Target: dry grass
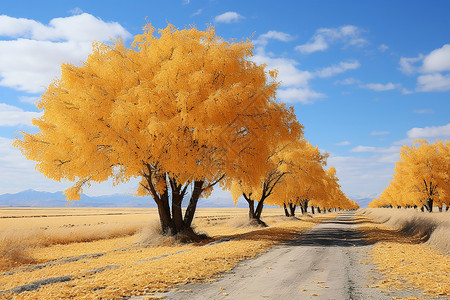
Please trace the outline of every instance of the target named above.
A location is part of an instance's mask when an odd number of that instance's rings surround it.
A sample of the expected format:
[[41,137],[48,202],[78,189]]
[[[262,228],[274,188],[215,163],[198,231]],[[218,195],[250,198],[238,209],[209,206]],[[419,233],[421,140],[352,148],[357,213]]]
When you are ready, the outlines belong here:
[[[104,239],[88,242],[80,242],[28,248],[28,256],[35,261],[51,261],[39,269],[22,270],[16,266],[8,276],[5,272],[0,278],[0,290],[6,291],[16,287],[43,279],[61,276],[71,276],[73,280],[41,286],[38,290],[17,294],[5,293],[0,298],[29,299],[62,299],[66,298],[87,299],[113,299],[163,290],[171,286],[198,281],[209,281],[219,274],[228,271],[238,262],[244,259],[253,257],[265,251],[275,244],[298,235],[302,230],[312,227],[322,218],[327,217],[322,215],[314,219],[309,218],[305,221],[282,217],[279,210],[270,214],[264,220],[272,227],[260,229],[245,224],[246,210],[237,209],[233,215],[233,210],[200,210],[194,222],[197,231],[204,232],[220,242],[205,245],[195,244],[182,244],[166,240],[158,234],[158,225],[151,225],[131,236]],[[73,261],[65,261],[55,264],[55,259],[59,259],[93,253],[103,253],[97,257],[86,257]]]
[[[448,239],[449,232],[444,215],[430,214],[421,215],[421,212],[407,211],[400,211],[389,209],[363,209],[363,215],[373,217],[375,223],[366,217],[361,217],[360,229],[364,232],[367,240],[375,245],[370,254],[379,271],[384,275],[384,279],[375,286],[388,289],[394,287],[400,289],[404,289],[410,286],[422,289],[431,297],[450,296],[450,256],[429,246],[441,247],[446,244],[432,242],[432,238],[440,238]],[[439,231],[447,231],[446,235]],[[441,250],[448,251],[445,247]]]
[[360,209],[360,213],[370,218],[375,222],[388,226],[390,228],[398,230],[408,236],[414,237],[414,239],[418,239],[424,242],[431,247],[440,251],[444,254],[450,254],[450,211],[446,212],[427,213],[418,211],[414,209],[400,209],[380,208]]

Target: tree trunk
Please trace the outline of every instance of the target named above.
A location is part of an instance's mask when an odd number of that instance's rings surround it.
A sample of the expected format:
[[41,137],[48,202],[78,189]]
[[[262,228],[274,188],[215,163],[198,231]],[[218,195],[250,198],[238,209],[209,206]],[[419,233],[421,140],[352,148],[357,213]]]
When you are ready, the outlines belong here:
[[257,206],[256,208],[255,215],[257,219],[258,220],[260,221],[261,216],[263,208],[265,197],[262,197],[260,201],[259,201]]
[[184,194],[183,196],[180,192],[181,190],[181,185],[177,184],[174,179],[172,180],[171,178],[172,202],[172,217],[174,225],[173,229],[172,234],[176,234],[181,232],[185,229],[184,226],[182,210],[181,205],[183,198]]
[[431,213],[433,210],[433,199],[428,199],[427,204],[428,211]]
[[315,214],[314,206],[311,206],[311,210],[312,214]]
[[300,205],[301,213],[304,214],[305,213],[302,205]]
[[167,190],[162,194],[161,194],[159,199],[154,199],[157,204],[161,227],[162,233],[165,234],[172,234],[173,228],[173,224],[171,216],[168,198],[168,192]]
[[321,211],[320,207],[317,207],[318,214],[319,213],[321,213]]
[[195,213],[198,200],[203,190],[202,189],[204,181],[194,181],[194,188],[187,208],[185,213],[184,220],[184,225],[186,229],[189,228],[190,230],[194,215]]
[[290,216],[285,203],[283,203],[284,212],[286,217],[289,217]]
[[290,216],[294,217],[295,215],[295,213],[296,205],[295,205],[292,203],[289,204],[290,212]]

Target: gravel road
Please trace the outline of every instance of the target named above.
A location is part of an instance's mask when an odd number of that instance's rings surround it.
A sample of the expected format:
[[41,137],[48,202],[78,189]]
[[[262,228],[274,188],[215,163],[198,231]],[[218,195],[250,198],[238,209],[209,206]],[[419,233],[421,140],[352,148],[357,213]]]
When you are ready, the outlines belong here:
[[371,263],[367,263],[367,253],[373,246],[366,244],[360,231],[356,228],[358,221],[353,212],[339,214],[336,218],[327,220],[302,234],[301,238],[277,246],[254,259],[241,262],[229,273],[223,275],[217,282],[209,283],[189,284],[159,295],[164,295],[166,299],[187,299],[191,300],[218,299],[331,299],[337,300],[354,299],[387,299],[391,300],[396,297],[424,296],[418,291],[409,290],[403,291],[382,291],[373,285],[373,277],[380,278]]

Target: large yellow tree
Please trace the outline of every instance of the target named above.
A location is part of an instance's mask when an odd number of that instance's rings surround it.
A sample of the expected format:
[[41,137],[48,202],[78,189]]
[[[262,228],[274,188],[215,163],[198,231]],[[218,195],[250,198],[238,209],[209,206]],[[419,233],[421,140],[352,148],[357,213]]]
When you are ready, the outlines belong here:
[[[215,183],[226,185],[236,177],[250,183],[264,173],[263,164],[269,154],[266,141],[287,135],[290,129],[285,127],[286,108],[273,100],[278,84],[275,71],[267,71],[264,65],[258,65],[250,60],[253,47],[249,41],[227,42],[218,37],[212,27],[204,31],[191,28],[180,30],[170,25],[156,33],[152,25],[146,25],[142,34],[136,36],[131,47],[126,47],[120,39],[109,45],[95,43],[92,52],[81,66],[63,63],[61,78],[54,81],[42,96],[38,106],[44,112],[43,116],[32,121],[41,130],[35,134],[23,133],[23,139],[14,142],[27,158],[37,162],[36,169],[46,176],[57,181],[66,180],[76,183],[64,192],[69,200],[79,200],[81,192],[93,182],[101,182],[111,179],[117,184],[128,181],[132,178],[142,178],[137,194],[152,196],[158,207],[162,232],[172,234],[190,230],[198,199],[209,195]],[[180,204],[189,195],[187,208],[184,216]]]
[[425,208],[431,213],[435,204],[442,210],[443,203],[448,209],[450,190],[450,141],[445,143],[440,141],[430,144],[425,140],[415,140],[412,146],[402,146],[400,153],[401,159],[396,163],[395,170],[394,179],[386,189],[382,193],[379,199],[374,199],[369,207],[387,206],[400,207],[420,207]]

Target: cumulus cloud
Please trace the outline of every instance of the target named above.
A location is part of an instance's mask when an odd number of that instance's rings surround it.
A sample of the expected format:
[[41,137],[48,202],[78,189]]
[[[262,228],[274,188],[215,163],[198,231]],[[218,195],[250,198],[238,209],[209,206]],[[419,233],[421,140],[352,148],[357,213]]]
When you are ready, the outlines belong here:
[[308,85],[308,81],[314,77],[312,73],[308,71],[300,70],[298,67],[299,63],[293,59],[278,57],[273,57],[266,54],[261,47],[252,58],[253,61],[259,64],[266,63],[269,70],[270,69],[278,69],[279,74],[277,79],[281,81],[281,85],[284,87],[294,86],[297,87],[305,87]]
[[106,22],[87,13],[63,18],[55,18],[50,21],[48,26],[34,20],[22,18],[16,18],[3,15],[0,16],[0,36],[5,36],[13,38],[21,37],[41,41],[94,41],[92,40],[106,41],[111,38],[118,37],[127,38],[131,35],[117,22]]
[[401,88],[402,87],[398,84],[389,83],[385,84],[377,83],[370,83],[368,84],[360,85],[360,87],[370,89],[376,91],[384,91],[393,90],[397,88]]
[[334,84],[347,85],[360,84],[361,82],[360,80],[353,78],[346,78],[344,79],[335,81]]
[[430,53],[423,59],[422,72],[427,73],[450,71],[450,44],[447,44],[442,47],[438,49],[434,50]]
[[115,22],[105,22],[87,13],[63,18],[56,18],[51,20],[47,26],[34,20],[22,18],[15,18],[3,15],[0,16],[0,35],[9,38],[0,42],[0,85],[32,93],[40,93],[47,87],[51,80],[60,74],[60,63],[65,62],[78,63],[86,58],[92,47],[91,45],[94,40],[105,41],[117,37],[127,38],[131,35],[119,24]]
[[407,132],[407,134],[408,138],[412,139],[433,138],[445,137],[450,138],[450,122],[449,124],[441,126],[432,126],[421,128],[413,128]]
[[387,148],[383,147],[363,146],[360,145],[350,150],[350,152],[362,152],[381,153],[395,153],[399,151],[399,147],[397,146],[392,146]]
[[252,58],[253,61],[259,64],[266,63],[269,69],[278,69],[279,72],[277,80],[281,81],[281,85],[277,92],[277,98],[285,102],[293,103],[312,104],[318,99],[326,97],[324,94],[314,91],[309,88],[309,80],[315,77],[313,73],[298,68],[298,62],[292,59],[281,57],[276,57],[266,54],[263,46],[257,48],[256,53]]
[[277,93],[278,98],[280,99],[284,102],[291,103],[295,103],[310,104],[314,103],[317,99],[325,98],[326,96],[325,94],[319,93],[309,89],[310,88],[288,88],[286,89],[280,89]]
[[443,75],[439,73],[433,73],[435,74],[430,74],[422,75],[417,78],[417,90],[421,92],[440,91],[440,92],[449,91],[450,89],[450,74]]
[[25,111],[20,108],[3,103],[0,103],[0,126],[10,126],[25,125],[32,126],[31,119],[41,117],[42,113],[33,112],[29,112]]
[[378,49],[382,52],[384,52],[390,47],[386,46],[388,45],[383,44],[379,45]]
[[422,54],[418,54],[420,55],[416,57],[407,58],[409,57],[401,57],[399,62],[400,68],[399,66],[399,70],[405,74],[409,75],[414,73],[418,70],[418,66],[414,65],[419,62],[423,59],[423,55]]
[[329,48],[330,44],[335,43],[343,43],[344,47],[351,46],[361,46],[367,43],[365,39],[361,37],[362,30],[355,26],[351,25],[347,25],[336,28],[322,28],[317,30],[312,38],[307,43],[297,46],[295,49],[301,52],[301,53],[308,54],[319,51],[323,51]]
[[315,72],[316,76],[324,78],[333,76],[337,74],[342,73],[348,70],[351,70],[356,69],[360,67],[360,63],[356,60],[352,60],[354,61],[340,62],[339,64],[324,68],[317,71]]
[[333,145],[340,146],[344,146],[352,144],[348,141],[341,141],[343,142],[336,143]]
[[202,9],[198,9],[197,11],[191,14],[191,17],[198,15],[199,15],[204,11]]
[[40,97],[21,96],[20,95],[19,100],[20,102],[24,103],[35,104],[39,99],[40,101]]
[[263,46],[267,45],[268,41],[272,39],[284,42],[287,42],[293,40],[293,36],[287,33],[282,32],[273,30],[271,30],[266,33],[262,34],[255,40],[252,42],[256,45],[260,45]]
[[236,12],[229,11],[215,17],[214,20],[217,23],[232,23],[240,21],[242,19],[244,19],[244,17]]

